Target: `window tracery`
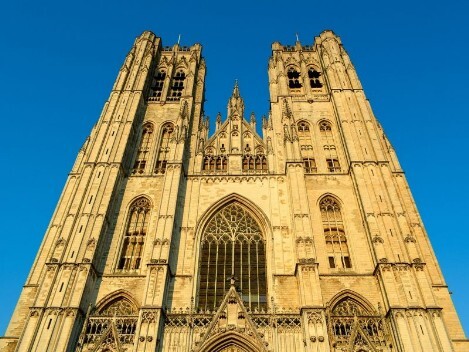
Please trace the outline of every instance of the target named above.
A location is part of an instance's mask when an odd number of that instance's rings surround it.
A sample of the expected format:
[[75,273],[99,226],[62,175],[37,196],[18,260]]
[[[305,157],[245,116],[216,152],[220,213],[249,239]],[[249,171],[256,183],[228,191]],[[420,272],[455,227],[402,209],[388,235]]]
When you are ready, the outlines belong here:
[[248,151],[247,153],[243,155],[242,164],[242,168],[243,172],[245,172],[250,173],[248,172],[257,173],[265,173],[268,171],[267,160],[266,156],[262,153],[250,154]]
[[132,174],[141,174],[145,172],[145,170],[151,145],[153,133],[153,126],[151,123],[147,123],[143,126],[140,145],[138,149],[136,159],[133,167]]
[[138,310],[136,306],[125,297],[118,297],[103,308],[90,316],[86,324],[86,328],[82,337],[83,344],[95,344],[101,340],[103,334],[107,332],[112,324],[115,326],[120,345],[133,345],[138,319]]
[[[385,319],[351,297],[344,297],[328,312],[328,323],[331,342],[338,349],[353,346],[360,351],[360,347],[368,349],[379,347],[383,351],[391,351],[388,348],[390,340],[388,329]],[[371,342],[372,346],[368,346]]]
[[179,101],[182,95],[182,94],[184,87],[184,81],[186,77],[184,71],[180,69],[176,73],[173,77],[171,87],[167,101]]
[[170,143],[173,136],[174,128],[173,123],[167,123],[162,126],[161,131],[161,135],[157,158],[155,169],[155,174],[164,174],[166,170],[167,162],[169,159],[171,149],[170,147]]
[[150,202],[145,198],[141,197],[135,201],[131,205],[124,235],[124,238],[120,258],[117,269],[122,271],[129,270],[136,270],[140,268],[146,234],[148,227],[150,208]]
[[220,156],[208,154],[204,157],[203,165],[202,169],[206,172],[227,172],[227,160],[228,160],[227,156],[223,155],[218,155]]
[[338,268],[347,269],[352,267],[347,241],[347,238],[345,234],[343,221],[340,207],[338,201],[332,197],[328,196],[321,200],[320,205],[321,216],[322,220],[328,258],[330,268]]
[[200,273],[199,278],[199,307],[204,310],[214,310],[220,303],[231,284],[227,279],[233,276],[237,278],[237,285],[241,296],[247,308],[251,310],[259,310],[266,309],[266,271],[265,244],[261,229],[257,222],[247,210],[237,202],[232,202],[215,213],[208,223],[204,230],[201,241]]

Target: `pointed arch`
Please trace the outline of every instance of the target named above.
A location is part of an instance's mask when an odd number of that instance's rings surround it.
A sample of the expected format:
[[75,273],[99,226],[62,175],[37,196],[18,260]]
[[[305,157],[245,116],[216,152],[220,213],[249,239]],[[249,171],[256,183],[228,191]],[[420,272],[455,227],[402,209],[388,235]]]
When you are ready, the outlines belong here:
[[303,162],[304,172],[308,174],[315,173],[317,172],[317,168],[316,161],[313,150],[313,141],[312,137],[311,124],[307,121],[302,119],[297,122],[297,129],[299,140],[300,151]]
[[171,85],[167,100],[170,101],[179,101],[181,98],[184,88],[184,84],[186,77],[186,72],[184,68],[178,67],[178,68],[174,70],[174,74],[171,81]]
[[340,307],[343,305],[347,305],[350,309],[351,316],[356,315],[376,315],[376,312],[371,303],[365,298],[361,295],[354,291],[347,289],[341,291],[332,297],[328,304],[327,304],[329,312],[333,315],[345,315],[347,307]]
[[230,351],[230,346],[238,349],[234,351],[245,352],[263,352],[266,350],[260,344],[251,337],[241,334],[235,331],[231,331],[233,332],[228,332],[222,335],[218,335],[212,338],[202,345],[198,351],[203,352],[224,352]]
[[327,169],[329,173],[341,172],[341,169],[337,152],[336,148],[336,144],[333,131],[333,126],[331,122],[325,119],[323,119],[318,122],[318,126],[324,151],[326,155],[326,159]]
[[172,122],[166,122],[162,124],[160,129],[159,140],[159,145],[157,153],[157,157],[155,169],[155,174],[164,174],[166,170],[167,162],[169,160],[171,151],[171,142],[174,137],[175,127]]
[[124,271],[136,270],[140,268],[141,264],[146,235],[148,230],[151,206],[150,200],[144,196],[140,196],[130,204],[126,222],[124,235],[119,262],[117,265],[117,270]]
[[323,87],[323,83],[322,83],[320,78],[321,74],[319,70],[315,67],[314,66],[310,66],[306,69],[308,69],[308,77],[310,88],[313,89],[321,88]]
[[271,224],[263,210],[254,203],[249,199],[237,193],[232,193],[227,195],[217,201],[204,211],[200,217],[196,225],[197,229],[197,239],[199,242],[203,229],[207,222],[212,216],[214,213],[225,205],[231,202],[236,201],[244,205],[251,213],[260,224],[262,228],[265,233],[271,233]]
[[[138,309],[139,305],[131,293],[123,289],[119,289],[110,293],[101,299],[95,307],[94,311],[100,315],[107,310],[112,307],[117,303],[123,302],[122,308],[125,308],[131,314],[115,314],[118,315],[138,315]],[[125,311],[120,311],[122,313]]]
[[247,205],[246,201],[240,201],[240,196],[233,194],[220,201],[205,213],[198,225],[199,263],[198,284],[198,305],[201,310],[213,310],[217,308],[229,288],[228,278],[235,275],[244,302],[248,309],[257,310],[265,310],[267,306],[266,242],[265,227],[259,217],[259,211],[254,211],[252,206]]
[[139,147],[137,153],[132,171],[133,174],[141,174],[145,173],[146,168],[151,150],[153,139],[154,125],[150,122],[145,122],[142,127],[142,129]]
[[375,351],[382,350],[382,346],[389,346],[391,339],[386,321],[381,315],[374,310],[372,305],[364,297],[353,291],[349,290],[344,290],[335,295],[330,301],[327,306],[327,311],[328,327],[331,345],[341,350],[360,351]]
[[319,210],[320,210],[327,253],[329,266],[332,269],[350,269],[352,265],[343,218],[341,205],[336,197],[328,194],[320,198],[319,203]]
[[288,86],[292,92],[299,91],[302,87],[301,76],[299,68],[293,65],[290,65],[286,68],[288,81]]
[[167,71],[166,65],[162,64],[157,68],[153,77],[150,92],[149,100],[152,101],[159,101],[161,100],[164,84],[167,75],[168,69]]

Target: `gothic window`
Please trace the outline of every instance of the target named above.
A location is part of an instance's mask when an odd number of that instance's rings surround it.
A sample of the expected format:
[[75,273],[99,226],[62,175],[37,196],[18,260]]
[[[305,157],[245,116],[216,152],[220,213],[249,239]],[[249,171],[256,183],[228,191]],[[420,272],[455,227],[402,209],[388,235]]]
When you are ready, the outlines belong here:
[[345,350],[352,346],[363,349],[358,349],[358,351],[376,350],[370,347],[370,343],[374,347],[385,346],[389,340],[386,323],[383,318],[376,314],[369,308],[355,299],[347,296],[339,300],[328,313],[329,329],[332,342],[338,350]]
[[263,154],[255,154],[257,155],[249,154],[244,154],[242,162],[242,166],[243,172],[261,173],[265,173],[268,171],[267,162],[266,156]]
[[337,172],[341,172],[341,169],[335,145],[334,137],[332,131],[332,126],[330,122],[326,121],[321,121],[319,125],[320,134],[322,138],[323,146],[326,156],[327,171],[332,173]]
[[300,121],[298,124],[298,135],[301,136],[308,136],[309,138],[310,128],[309,123],[308,123],[305,121]]
[[174,127],[172,123],[167,123],[162,126],[161,135],[156,164],[155,171],[156,174],[164,174],[166,170],[167,162],[169,158],[171,137],[172,138],[174,130]]
[[303,158],[304,167],[305,173],[315,173],[317,172],[317,168],[316,163],[314,158]]
[[251,310],[259,310],[266,309],[266,270],[265,243],[260,226],[246,208],[236,202],[232,202],[218,211],[210,220],[206,226],[203,233],[201,243],[199,286],[199,293],[198,306],[204,310],[213,310],[217,308],[230,286],[229,278],[234,276],[236,280],[236,285],[247,308]]
[[227,158],[226,156],[222,156],[206,155],[204,158],[203,167],[203,171],[210,172],[226,172],[227,170]]
[[108,331],[111,324],[114,324],[120,344],[123,345],[132,345],[134,341],[138,317],[138,309],[131,301],[124,297],[118,297],[96,312],[89,317],[87,322],[83,344],[95,344],[102,339],[102,335]]
[[149,100],[152,101],[160,101],[161,99],[164,83],[166,76],[166,72],[163,70],[159,70],[153,78],[150,94],[150,96]]
[[182,95],[182,94],[184,87],[184,81],[186,77],[186,76],[183,70],[177,70],[177,71],[172,80],[171,87],[167,101],[179,101]]
[[351,268],[352,266],[345,233],[341,211],[339,204],[333,197],[328,196],[321,200],[320,205],[321,216],[323,225],[325,239],[329,265],[330,268]]
[[326,121],[322,121],[319,126],[321,135],[324,139],[329,140],[327,139],[332,138],[332,128],[330,122]]
[[148,160],[148,154],[149,156],[153,132],[153,126],[151,123],[147,123],[143,126],[140,144],[135,161],[132,172],[134,174],[141,174],[145,172],[145,168]]
[[322,88],[322,84],[319,79],[320,73],[313,68],[309,68],[308,72],[308,76],[311,88]]
[[299,141],[301,155],[303,159],[304,171],[309,174],[317,172],[316,162],[313,154],[313,150],[311,134],[310,127],[309,123],[305,121],[300,121],[297,125]]
[[328,158],[326,159],[327,167],[328,171],[332,173],[337,172],[341,172],[341,168],[338,159],[334,158]]
[[144,244],[148,226],[150,209],[150,202],[145,198],[141,197],[131,204],[124,237],[120,258],[117,269],[120,270],[136,270],[140,268]]
[[299,89],[303,86],[302,85],[300,82],[300,73],[294,67],[290,67],[288,70],[287,74],[288,80],[288,84],[290,89],[295,90]]

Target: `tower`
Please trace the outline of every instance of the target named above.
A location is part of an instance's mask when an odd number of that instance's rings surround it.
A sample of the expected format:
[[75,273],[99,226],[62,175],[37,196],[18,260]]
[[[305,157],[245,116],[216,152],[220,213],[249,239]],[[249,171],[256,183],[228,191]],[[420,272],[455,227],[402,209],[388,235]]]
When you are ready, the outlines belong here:
[[78,155],[0,348],[9,351],[350,351],[464,351],[469,347],[396,155],[371,110],[353,66],[337,35],[325,30],[310,46],[273,44],[268,68],[271,111],[262,120],[262,137],[256,132],[257,117],[246,115],[240,87],[236,81],[225,114],[216,116],[214,135],[210,136],[208,121],[203,115],[205,67],[200,45],[163,47],[160,38],[146,31],[135,42],[124,63],[98,121]]

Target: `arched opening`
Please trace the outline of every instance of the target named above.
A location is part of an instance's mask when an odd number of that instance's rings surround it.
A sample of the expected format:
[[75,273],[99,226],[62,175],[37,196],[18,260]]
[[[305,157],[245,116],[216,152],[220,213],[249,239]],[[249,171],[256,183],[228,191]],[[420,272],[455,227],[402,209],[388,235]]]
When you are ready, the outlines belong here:
[[264,235],[260,225],[248,208],[238,201],[231,201],[218,210],[209,218],[204,227],[201,238],[199,268],[198,307],[203,310],[214,310],[218,307],[230,286],[229,278],[234,277],[236,281],[236,287],[248,310],[262,310],[267,308],[266,255]]
[[[389,346],[390,337],[385,319],[380,314],[376,312],[366,300],[350,291],[348,292],[343,292],[335,297],[331,302],[328,311],[328,323],[331,339],[331,343],[337,347],[353,346],[359,349],[366,346],[367,348],[372,346],[376,347]],[[388,351],[387,348],[382,351]]]

